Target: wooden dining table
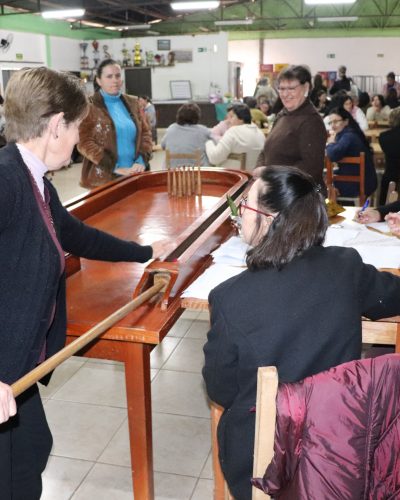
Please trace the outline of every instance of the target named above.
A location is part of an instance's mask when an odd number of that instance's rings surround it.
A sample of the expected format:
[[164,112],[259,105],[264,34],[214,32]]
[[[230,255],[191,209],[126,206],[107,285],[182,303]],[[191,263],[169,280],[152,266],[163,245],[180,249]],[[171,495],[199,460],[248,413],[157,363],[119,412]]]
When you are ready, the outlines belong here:
[[148,244],[166,237],[174,243],[172,251],[161,261],[155,261],[149,265],[123,262],[108,263],[67,256],[67,343],[71,342],[129,301],[151,284],[159,272],[170,277],[170,285],[158,301],[145,303],[110,328],[98,339],[83,349],[79,355],[124,362],[134,498],[140,500],[154,500],[151,410],[150,352],[165,336],[183,311],[180,296],[182,292],[211,262],[210,253],[233,232],[229,217],[230,212],[226,195],[238,200],[248,183],[250,174],[236,170],[201,168],[201,194],[176,197],[167,195],[167,171],[144,173],[110,183],[73,200],[66,205],[70,212],[88,224],[122,238]]

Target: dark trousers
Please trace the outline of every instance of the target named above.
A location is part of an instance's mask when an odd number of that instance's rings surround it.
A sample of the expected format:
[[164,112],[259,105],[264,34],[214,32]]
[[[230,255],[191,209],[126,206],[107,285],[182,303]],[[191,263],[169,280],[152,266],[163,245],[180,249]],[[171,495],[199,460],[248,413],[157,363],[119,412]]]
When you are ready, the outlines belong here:
[[45,468],[52,446],[52,437],[46,419],[42,403],[36,384],[17,398],[17,415],[4,424],[0,424],[0,500],[39,500],[42,492],[42,484],[41,475]]

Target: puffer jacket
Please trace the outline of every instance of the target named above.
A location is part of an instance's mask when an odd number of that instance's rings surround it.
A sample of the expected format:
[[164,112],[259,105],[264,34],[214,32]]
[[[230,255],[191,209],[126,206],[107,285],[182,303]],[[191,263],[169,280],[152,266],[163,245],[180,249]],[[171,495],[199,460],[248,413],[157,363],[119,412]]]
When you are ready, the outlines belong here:
[[[81,179],[80,183],[82,187],[90,188],[98,186],[116,178],[113,172],[117,159],[117,144],[115,127],[100,92],[97,92],[92,96],[88,116],[82,121],[79,131],[80,139],[77,150],[84,156]],[[152,147],[151,132],[146,120],[140,112],[137,98],[133,96],[122,94],[121,98],[136,126],[137,131],[136,138],[136,155],[141,154],[146,162],[150,158]]]
[[296,383],[283,384],[279,387],[277,399],[277,421],[275,434],[274,457],[263,478],[253,479],[253,484],[278,500],[379,500],[400,498],[400,354],[391,354],[371,359],[349,362]]

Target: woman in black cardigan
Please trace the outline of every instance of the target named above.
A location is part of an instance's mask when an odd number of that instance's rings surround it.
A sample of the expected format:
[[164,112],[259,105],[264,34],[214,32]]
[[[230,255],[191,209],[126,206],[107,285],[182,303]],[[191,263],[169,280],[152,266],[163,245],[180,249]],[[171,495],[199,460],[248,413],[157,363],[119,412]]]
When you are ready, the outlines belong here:
[[64,251],[86,258],[110,261],[135,261],[144,262],[167,251],[169,243],[159,241],[152,247],[122,240],[87,226],[71,215],[62,205],[53,186],[44,176],[47,170],[56,170],[69,163],[72,151],[79,138],[78,127],[87,111],[87,101],[79,79],[44,68],[18,70],[11,78],[8,84],[5,98],[6,134],[9,144],[0,151],[0,357],[0,497],[5,500],[16,499],[39,500],[42,488],[41,477],[51,449],[52,440],[36,384],[14,401],[9,385],[64,346],[66,322]]
[[359,358],[361,354],[361,316],[374,320],[400,314],[400,279],[389,273],[380,272],[370,265],[364,265],[357,251],[347,248],[322,246],[328,222],[324,200],[311,177],[294,167],[270,167],[262,169],[260,176],[250,188],[248,199],[242,202],[242,232],[244,240],[254,247],[247,254],[247,270],[221,284],[210,293],[211,327],[204,350],[205,362],[203,373],[209,398],[225,408],[218,427],[219,456],[222,470],[235,500],[250,500],[253,458],[257,372],[258,367],[275,365],[281,382],[294,382],[344,362]]

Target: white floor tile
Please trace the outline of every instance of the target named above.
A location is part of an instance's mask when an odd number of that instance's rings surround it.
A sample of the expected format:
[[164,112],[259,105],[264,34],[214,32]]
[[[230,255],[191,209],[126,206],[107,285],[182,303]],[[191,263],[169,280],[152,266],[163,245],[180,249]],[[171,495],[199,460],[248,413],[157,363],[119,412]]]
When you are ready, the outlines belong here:
[[49,398],[53,396],[86,362],[86,358],[72,357],[64,362],[56,368],[52,375],[50,382],[48,386],[46,386],[39,384],[39,388],[42,398]]
[[206,479],[200,479],[197,484],[193,495],[190,500],[212,500],[213,498],[213,494],[214,484],[212,480]]
[[161,368],[168,359],[175,349],[180,342],[180,338],[168,337],[168,336],[163,339],[163,341],[154,348],[151,352],[150,359],[152,368]]
[[123,363],[107,364],[91,363],[87,363],[77,372],[62,387],[53,397],[53,399],[77,402],[84,402],[99,405],[104,405],[123,408],[126,408],[125,372]]
[[70,459],[61,457],[51,456],[48,463],[45,471],[42,477],[43,481],[43,490],[41,500],[69,500],[74,492],[79,486],[94,464],[93,462],[80,460]]
[[49,424],[53,434],[54,442],[52,453],[57,456],[89,460],[96,460],[105,448],[128,414],[125,409],[107,407],[53,400],[48,400],[45,405],[45,410]]
[[196,484],[197,478],[156,472],[154,477],[155,487],[155,500],[188,500],[192,497],[192,493]]
[[200,313],[200,311],[187,309],[182,313],[181,318],[184,319],[189,319],[193,320],[197,319]]
[[210,451],[210,424],[209,420],[199,418],[153,413],[153,436],[154,458],[154,471],[163,472],[195,477],[199,477],[204,464]]
[[109,465],[101,464],[96,464],[76,492],[71,498],[71,500],[132,500],[133,496],[131,469]]
[[210,452],[204,467],[200,475],[200,478],[207,479],[213,479],[213,470],[212,457],[212,453]]
[[161,370],[152,383],[152,408],[154,412],[209,418],[210,412],[204,386],[202,377],[200,373],[178,372],[165,370]]
[[193,323],[185,335],[185,338],[190,338],[199,339],[203,341],[204,344],[207,339],[207,334],[210,328],[210,324],[209,321],[197,320],[193,322]]
[[201,373],[204,363],[204,357],[203,348],[205,341],[204,339],[197,339],[184,337],[163,367],[165,370],[169,370],[191,372]]
[[182,318],[182,315],[169,331],[167,335],[167,339],[169,337],[184,337],[187,332],[192,325],[194,320],[195,319],[189,318]]

